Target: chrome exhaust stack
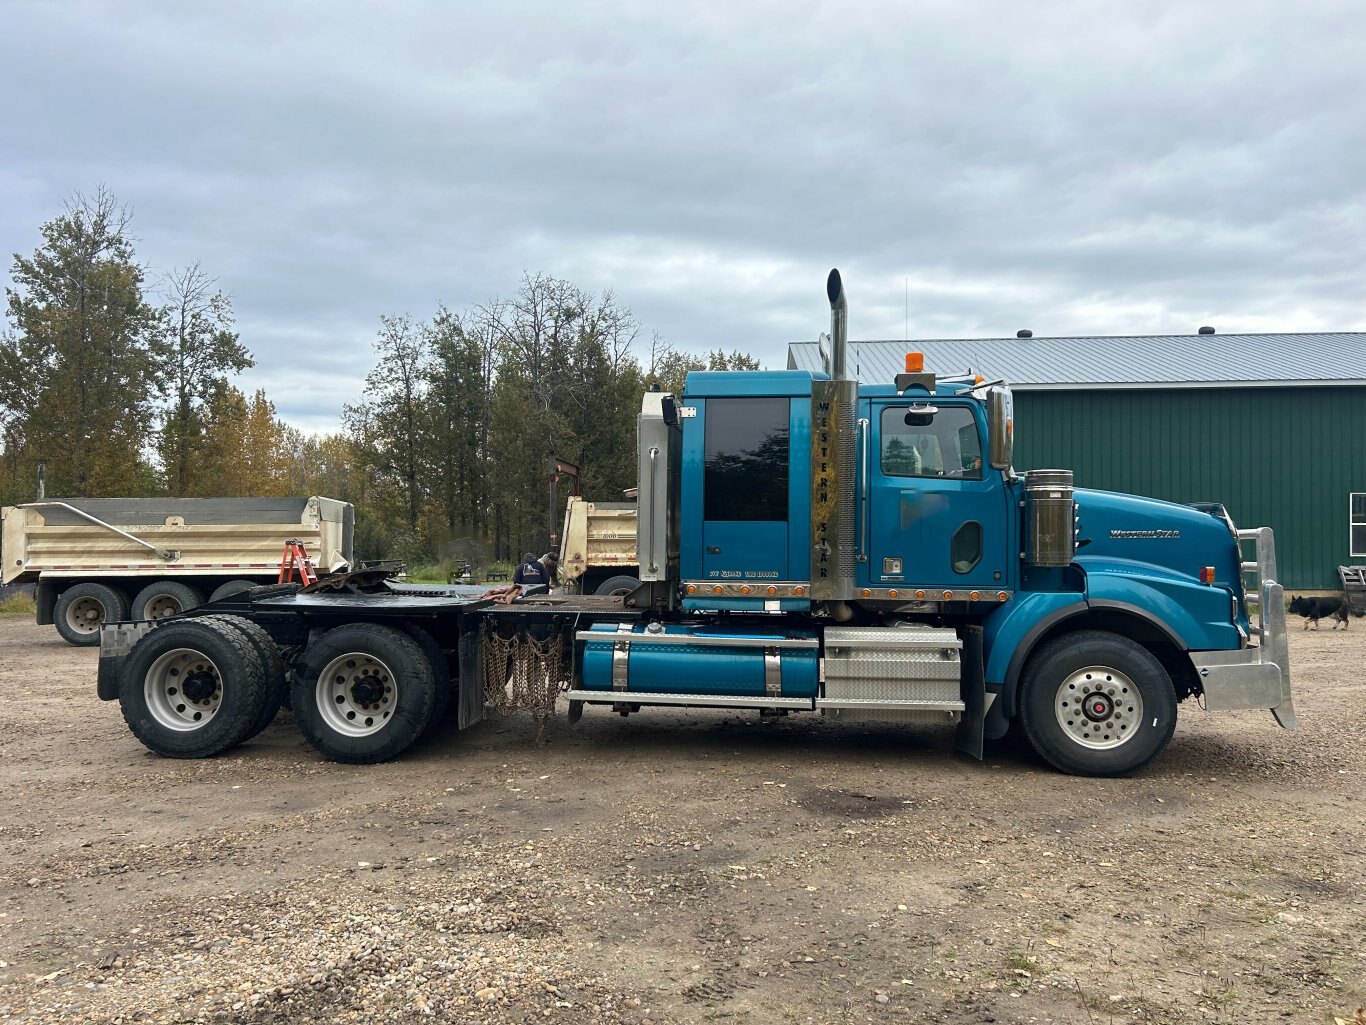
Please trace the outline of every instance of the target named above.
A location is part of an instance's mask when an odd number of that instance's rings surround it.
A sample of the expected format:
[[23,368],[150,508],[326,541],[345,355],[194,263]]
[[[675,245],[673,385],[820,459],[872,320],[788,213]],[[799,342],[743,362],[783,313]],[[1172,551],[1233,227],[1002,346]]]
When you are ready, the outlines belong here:
[[847,303],[838,269],[830,270],[826,288],[831,310],[831,348],[827,367],[828,381],[812,381],[811,489],[811,598],[832,603],[852,599],[855,587],[855,494],[856,472],[855,415],[858,383],[849,377],[847,366]]
[[832,348],[827,372],[833,381],[849,381],[847,370],[847,302],[843,288],[841,276],[837,269],[832,269],[828,275],[826,289],[831,309],[831,330]]

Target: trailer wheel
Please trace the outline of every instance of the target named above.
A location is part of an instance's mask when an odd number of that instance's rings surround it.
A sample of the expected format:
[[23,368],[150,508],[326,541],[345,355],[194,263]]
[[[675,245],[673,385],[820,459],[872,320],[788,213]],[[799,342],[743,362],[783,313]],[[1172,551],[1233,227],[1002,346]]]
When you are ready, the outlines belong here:
[[1032,655],[1022,677],[1021,717],[1025,732],[1035,751],[1055,768],[1075,775],[1114,776],[1134,772],[1152,760],[1168,744],[1175,727],[1178,706],[1170,677],[1156,657],[1139,643],[1117,634],[1100,631],[1083,631],[1053,639]]
[[361,764],[378,763],[396,756],[417,740],[431,720],[436,702],[436,687],[433,667],[419,644],[399,630],[374,624],[345,624],[326,633],[305,650],[291,690],[292,711],[306,738],[324,757],[336,761]]
[[222,615],[203,617],[201,621],[219,623],[238,632],[251,645],[259,660],[264,683],[261,707],[242,741],[247,741],[257,736],[271,724],[281,708],[287,705],[289,689],[284,659],[278,647],[268,632],[258,624],[241,616]]
[[200,758],[214,755],[241,742],[259,714],[264,695],[264,681],[259,657],[243,635],[220,622],[190,619],[168,623],[143,637],[129,653],[120,684],[119,701],[127,725],[143,744],[159,755],[180,758]]
[[609,578],[596,588],[595,594],[601,596],[627,596],[640,587],[640,581],[634,577],[623,575],[619,575]]
[[164,619],[202,604],[204,600],[202,593],[195,588],[178,581],[166,580],[152,583],[139,591],[132,602],[131,618],[138,620],[153,620]]
[[252,581],[239,579],[229,581],[218,586],[210,593],[209,601],[217,601],[227,596],[247,591],[261,585]]
[[90,582],[81,582],[66,588],[57,599],[54,609],[54,621],[59,634],[70,644],[81,646],[94,646],[99,644],[101,626],[107,622],[115,622],[128,619],[128,605],[126,597],[112,586]]

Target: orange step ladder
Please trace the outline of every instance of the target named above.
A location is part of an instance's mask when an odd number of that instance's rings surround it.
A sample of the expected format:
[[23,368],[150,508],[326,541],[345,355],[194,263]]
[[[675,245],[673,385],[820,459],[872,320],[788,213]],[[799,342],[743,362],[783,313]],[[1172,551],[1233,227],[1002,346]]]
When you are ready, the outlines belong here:
[[278,583],[288,583],[293,581],[296,574],[300,583],[307,586],[317,581],[316,566],[307,553],[303,542],[297,538],[286,541],[279,569]]

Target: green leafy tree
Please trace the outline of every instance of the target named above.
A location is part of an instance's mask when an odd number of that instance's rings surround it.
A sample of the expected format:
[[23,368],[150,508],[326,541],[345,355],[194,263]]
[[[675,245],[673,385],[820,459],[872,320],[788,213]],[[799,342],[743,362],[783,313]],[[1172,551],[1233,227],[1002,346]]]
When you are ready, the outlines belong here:
[[428,332],[407,315],[381,317],[381,327],[374,345],[380,358],[367,377],[362,402],[344,408],[344,423],[371,481],[370,496],[372,508],[390,535],[400,540],[406,558],[423,554],[424,545],[419,530],[426,476],[426,429],[428,420],[425,408],[429,371]]
[[171,272],[164,281],[168,304],[164,311],[167,347],[170,406],[165,412],[159,448],[170,494],[181,496],[189,494],[192,465],[204,443],[205,426],[204,405],[216,391],[227,384],[227,378],[253,365],[253,360],[234,330],[230,298],[213,288],[214,282],[197,263]]
[[137,263],[129,233],[130,213],[102,188],[92,197],[74,196],[65,213],[42,226],[43,243],[29,258],[15,254],[11,275],[15,287],[6,289],[9,329],[0,343],[0,401],[3,405],[6,445],[16,447],[17,462],[46,461],[49,493],[79,496],[146,493],[157,485],[147,457],[155,420],[154,402],[163,385],[158,310],[147,301],[143,291],[144,271]]

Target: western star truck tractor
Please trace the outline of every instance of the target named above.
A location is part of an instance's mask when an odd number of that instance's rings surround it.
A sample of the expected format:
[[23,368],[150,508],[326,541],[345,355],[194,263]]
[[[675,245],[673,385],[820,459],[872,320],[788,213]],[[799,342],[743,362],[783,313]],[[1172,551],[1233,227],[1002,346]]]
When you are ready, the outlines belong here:
[[589,709],[629,714],[668,707],[750,709],[765,716],[812,712],[839,722],[939,722],[956,728],[958,748],[977,756],[1016,721],[1040,757],[1064,773],[1129,774],[1154,758],[1172,737],[1179,704],[1201,702],[1206,710],[1264,708],[1285,728],[1294,728],[1283,604],[1270,528],[1237,529],[1225,510],[1073,488],[1070,471],[1012,469],[1013,407],[1006,383],[924,371],[913,354],[895,380],[859,386],[847,373],[846,303],[838,272],[826,284],[833,317],[826,372],[700,372],[689,375],[683,394],[647,393],[638,420],[637,585],[624,595],[547,595],[505,604],[360,576],[240,593],[166,620],[105,625],[101,637],[98,695],[120,702],[128,725],[147,747],[171,757],[212,756],[265,728],[287,692],[295,720],[310,743],[328,759],[364,763],[395,757],[437,720],[469,728],[490,709],[529,708],[544,717],[565,701],[571,723]]

